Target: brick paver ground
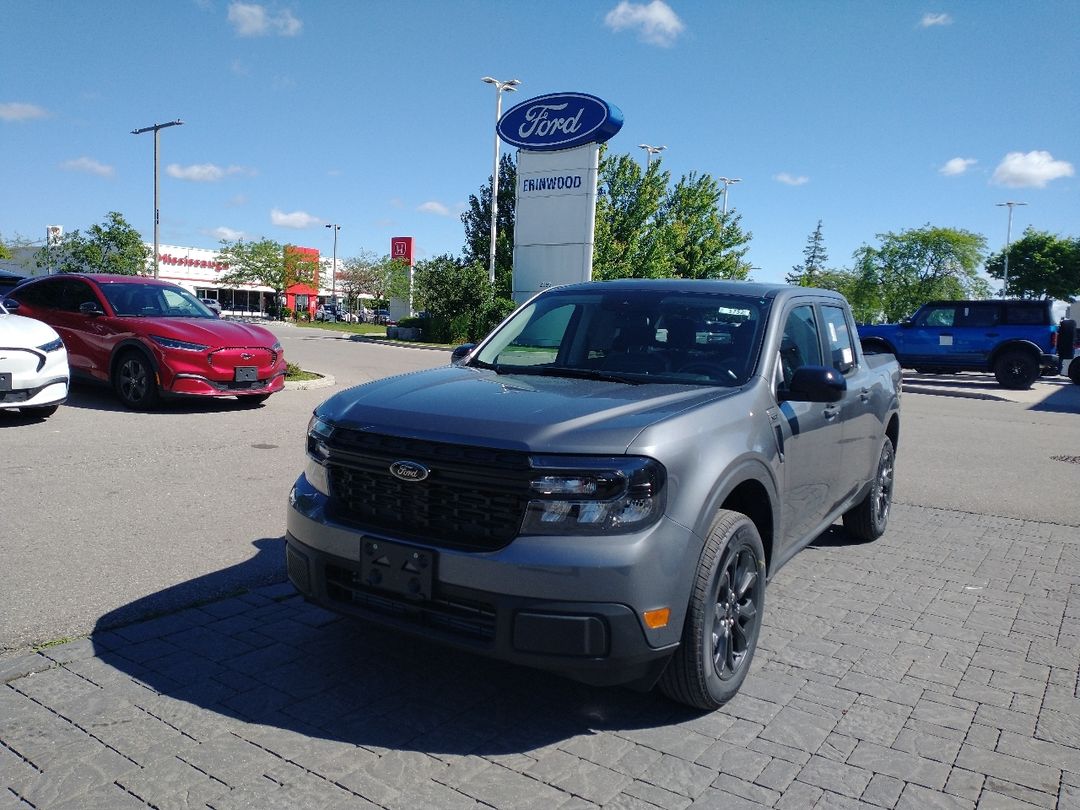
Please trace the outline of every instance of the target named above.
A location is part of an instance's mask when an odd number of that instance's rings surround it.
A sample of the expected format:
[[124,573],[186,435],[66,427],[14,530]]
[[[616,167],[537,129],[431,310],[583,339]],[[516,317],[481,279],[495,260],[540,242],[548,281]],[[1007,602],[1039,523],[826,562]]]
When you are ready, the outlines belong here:
[[889,533],[876,543],[850,545],[838,530],[791,560],[766,590],[766,626],[753,668],[741,694],[722,710],[702,716],[653,695],[597,689],[384,634],[304,604],[286,583],[38,651],[0,656],[0,808],[259,808],[439,808],[618,808],[629,810],[704,808],[1080,808],[1080,528],[896,505]]

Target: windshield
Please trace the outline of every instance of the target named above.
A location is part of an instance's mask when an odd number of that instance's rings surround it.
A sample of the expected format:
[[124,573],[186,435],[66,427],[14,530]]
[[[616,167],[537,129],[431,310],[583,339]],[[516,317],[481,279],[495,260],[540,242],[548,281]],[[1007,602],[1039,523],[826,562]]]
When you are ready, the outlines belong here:
[[138,283],[110,283],[101,285],[102,291],[117,316],[204,318],[216,319],[215,314],[196,297],[181,287]]
[[505,373],[584,377],[640,383],[649,382],[735,386],[745,383],[755,369],[764,321],[770,304],[767,300],[729,294],[676,292],[656,290],[570,291],[544,294],[516,313],[472,359],[471,364]]

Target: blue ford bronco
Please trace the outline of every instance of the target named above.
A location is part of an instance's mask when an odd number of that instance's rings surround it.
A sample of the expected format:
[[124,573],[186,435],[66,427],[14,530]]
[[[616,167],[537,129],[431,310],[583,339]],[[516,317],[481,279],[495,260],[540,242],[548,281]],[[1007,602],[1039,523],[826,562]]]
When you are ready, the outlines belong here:
[[1028,389],[1041,374],[1058,375],[1061,361],[1055,352],[1058,327],[1054,320],[1051,300],[961,300],[927,302],[913,316],[897,324],[859,325],[858,330],[863,350],[867,353],[892,353],[902,366],[924,372],[984,371],[993,373],[1001,386],[1010,389]]

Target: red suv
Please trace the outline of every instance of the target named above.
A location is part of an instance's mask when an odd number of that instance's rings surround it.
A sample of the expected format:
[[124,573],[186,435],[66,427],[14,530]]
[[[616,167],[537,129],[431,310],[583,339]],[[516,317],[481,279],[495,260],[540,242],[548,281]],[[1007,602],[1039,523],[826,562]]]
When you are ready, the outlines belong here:
[[57,331],[66,345],[72,376],[111,384],[124,405],[136,409],[151,408],[161,396],[234,396],[259,403],[283,388],[286,366],[281,345],[270,331],[257,325],[219,319],[191,293],[177,285],[143,277],[99,274],[63,274],[34,279],[10,291],[7,301],[15,301],[19,314],[45,321]]

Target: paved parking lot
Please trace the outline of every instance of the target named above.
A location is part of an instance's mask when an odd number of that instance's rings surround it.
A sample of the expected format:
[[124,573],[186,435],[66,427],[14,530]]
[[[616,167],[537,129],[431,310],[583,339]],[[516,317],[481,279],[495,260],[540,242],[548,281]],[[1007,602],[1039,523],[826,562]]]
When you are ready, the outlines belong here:
[[[117,627],[126,615],[148,616],[168,595],[161,587],[101,614],[90,637],[0,655],[0,808],[456,808],[857,808],[1080,808],[1080,506],[1032,520],[942,507],[913,486],[915,496],[895,505],[888,533],[875,543],[851,544],[839,529],[828,533],[786,565],[767,589],[765,628],[752,672],[738,698],[716,713],[693,713],[652,694],[600,689],[398,638],[330,614],[299,600],[286,582],[243,588],[234,595]],[[233,566],[235,581],[282,566],[282,539],[268,536],[255,542],[253,554]],[[899,475],[920,476],[923,456],[913,419],[901,444]],[[1001,419],[1030,420],[1029,410],[1007,403],[975,403]],[[918,412],[931,397],[911,393],[904,406]],[[207,573],[174,586],[194,594]],[[1054,412],[1046,431],[1070,424]]]

